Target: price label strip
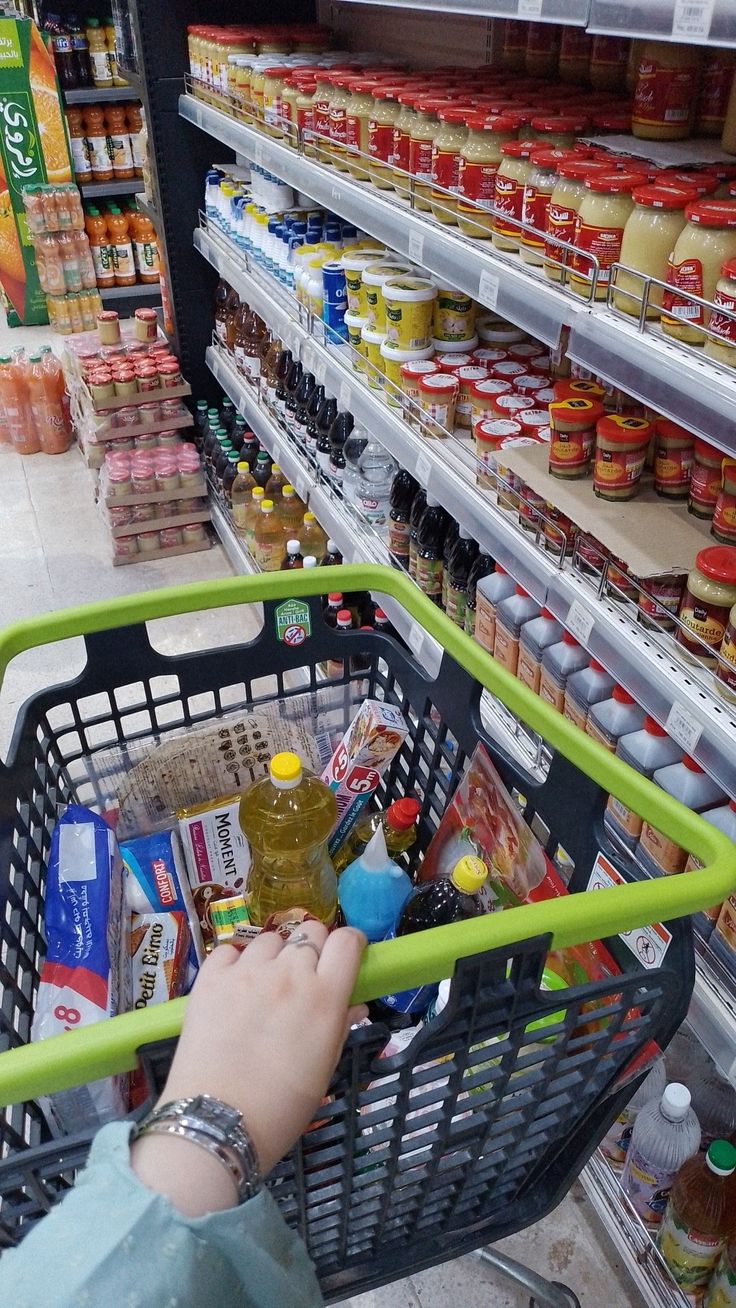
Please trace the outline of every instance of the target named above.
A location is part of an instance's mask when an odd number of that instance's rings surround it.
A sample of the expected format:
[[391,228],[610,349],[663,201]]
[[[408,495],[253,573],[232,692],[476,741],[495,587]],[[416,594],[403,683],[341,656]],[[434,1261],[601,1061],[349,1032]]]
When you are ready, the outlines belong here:
[[[671,933],[661,924],[654,924],[621,933],[619,937],[644,968],[650,970],[662,965],[672,939]],[[609,860],[599,851],[592,869],[587,888],[589,890],[605,889],[626,884],[625,880]]]
[[564,625],[580,642],[583,646],[587,647],[595,624],[593,615],[586,609],[580,601],[574,600],[570,606]]
[[408,251],[409,257],[414,261],[421,264],[423,260],[424,240],[423,234],[413,231],[409,233]]
[[517,13],[520,18],[536,18],[541,16],[543,0],[518,0]]
[[673,13],[672,32],[672,37],[684,40],[708,40],[715,6],[715,0],[676,0]]
[[484,306],[492,310],[496,310],[499,290],[499,275],[488,271],[483,271],[480,276],[479,281],[479,286],[478,299]]
[[681,705],[675,702],[671,707],[665,724],[665,728],[670,736],[689,754],[695,749],[702,735],[702,727],[695,717]]
[[429,480],[432,464],[431,460],[427,454],[420,454],[417,459],[415,467],[415,476],[420,485],[427,489],[429,484]]

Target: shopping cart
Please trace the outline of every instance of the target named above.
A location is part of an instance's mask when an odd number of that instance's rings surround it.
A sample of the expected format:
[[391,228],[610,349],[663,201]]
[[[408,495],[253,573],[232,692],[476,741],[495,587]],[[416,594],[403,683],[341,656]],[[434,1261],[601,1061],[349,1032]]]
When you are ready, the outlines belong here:
[[[388,1031],[372,1024],[351,1033],[317,1124],[272,1174],[269,1183],[284,1216],[304,1237],[329,1303],[491,1243],[542,1218],[560,1201],[642,1076],[624,1081],[651,1040],[665,1047],[685,1015],[695,975],[688,914],[723,900],[736,884],[731,843],[590,740],[498,666],[397,572],[373,565],[232,579],[133,596],[18,624],[0,635],[0,671],[25,648],[83,635],[88,662],[74,681],[41,690],[21,708],[7,763],[0,766],[1,893],[0,962],[0,1058],[0,1242],[13,1243],[65,1193],[88,1152],[88,1135],[51,1141],[36,1096],[130,1069],[142,1058],[151,1094],[163,1084],[186,1001],[179,1000],[40,1043],[27,1044],[43,952],[44,867],[59,806],[73,800],[99,806],[90,760],[102,738],[106,745],[154,732],[158,721],[191,727],[242,705],[325,691],[320,664],[340,658],[344,725],[365,695],[398,704],[411,729],[380,787],[382,805],[408,793],[421,795],[420,844],[425,848],[478,740],[486,744],[501,774],[553,851],[559,842],[575,864],[570,897],[514,909],[368,948],[353,997],[356,1002],[453,976],[449,1003],[401,1053],[379,1061]],[[698,873],[583,893],[600,849],[629,882],[634,875],[607,845],[601,815],[610,790],[705,863]],[[429,632],[444,648],[439,674],[430,678],[407,645],[388,635],[363,630],[337,634],[323,622],[319,592],[368,590],[393,597],[411,616],[414,651]],[[155,650],[146,623],[158,618],[247,603],[263,605],[261,633],[248,643],[170,657]],[[534,782],[489,737],[481,719],[484,686],[554,749],[545,783]],[[539,988],[547,951],[603,938],[622,974],[551,993]],[[619,935],[662,920],[671,939],[659,966],[646,968]],[[568,1308],[576,1298],[487,1249],[483,1255],[531,1291],[536,1303]],[[283,605],[298,596],[305,600],[299,622]]]

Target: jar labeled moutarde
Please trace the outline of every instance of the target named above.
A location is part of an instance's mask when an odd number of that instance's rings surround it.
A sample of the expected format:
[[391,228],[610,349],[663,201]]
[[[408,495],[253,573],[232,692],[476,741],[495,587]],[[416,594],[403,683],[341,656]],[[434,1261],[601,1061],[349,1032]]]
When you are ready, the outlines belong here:
[[587,298],[593,289],[593,299],[605,299],[612,265],[620,260],[624,229],[634,207],[632,192],[641,182],[641,174],[636,171],[589,176],[584,183],[585,191],[576,220],[573,244],[576,248],[570,285],[574,292]]
[[492,230],[493,244],[499,249],[511,251],[518,250],[521,237],[521,223],[525,185],[532,170],[530,156],[535,144],[527,141],[510,141],[501,147],[502,160],[496,173],[494,203],[496,212],[493,219]]
[[726,699],[736,700],[736,604],[730,612],[726,630],[719,651],[721,659],[725,661],[726,666],[722,663],[718,664],[716,672],[716,688]]
[[692,434],[670,419],[659,416],[655,422],[654,492],[663,497],[678,500],[688,499],[693,461],[694,438]]
[[619,414],[610,414],[599,418],[596,427],[596,449],[594,467],[594,491],[597,496],[606,500],[624,501],[633,499],[637,492],[644,466],[647,450],[655,425],[645,419]]
[[673,617],[679,611],[686,578],[681,574],[667,574],[655,577],[639,578],[641,589],[639,595],[637,621],[643,626],[649,629],[675,630],[676,624]]
[[[692,191],[679,190],[661,185],[636,187],[632,194],[634,208],[625,225],[620,253],[620,262],[626,268],[617,270],[613,295],[614,307],[637,318],[640,314],[648,278],[666,281],[669,257],[685,225],[685,207],[696,198]],[[646,312],[646,318],[658,318],[662,305],[662,288],[653,284],[649,289]],[[625,270],[630,269],[641,276],[633,276]]]
[[680,620],[688,630],[701,639],[693,640],[680,627],[675,639],[685,652],[709,666],[716,666],[715,652],[719,651],[726,633],[731,609],[736,603],[736,548],[725,544],[704,548],[696,556],[695,566],[689,574],[679,613]]
[[736,460],[724,457],[722,465],[722,483],[714,510],[711,528],[711,533],[718,541],[732,545],[736,544]]
[[693,455],[688,501],[689,512],[695,516],[705,520],[712,519],[720,490],[722,479],[722,464],[724,456],[721,451],[700,438],[694,440]]
[[486,115],[482,113],[466,113],[465,122],[469,132],[460,150],[458,176],[457,222],[463,234],[479,238],[491,237],[492,232],[492,220],[490,212],[494,204],[496,172],[502,160],[502,146],[515,138],[518,130],[512,117],[503,115]]
[[704,353],[715,361],[729,367],[736,368],[736,259],[725,260],[721,268],[721,276],[717,283],[713,299],[716,308],[711,312],[707,328],[717,339],[706,338]]
[[736,201],[705,199],[689,204],[685,210],[686,225],[676,242],[668,263],[667,278],[668,288],[663,294],[662,330],[668,335],[689,344],[703,346],[707,337],[697,328],[709,325],[710,313],[702,306],[694,303],[678,293],[683,291],[708,301],[713,301],[723,262],[736,258]]
[[603,405],[596,401],[580,397],[556,401],[549,405],[549,416],[552,435],[549,450],[549,471],[551,475],[565,479],[578,479],[588,476],[596,437],[596,425],[604,413]]

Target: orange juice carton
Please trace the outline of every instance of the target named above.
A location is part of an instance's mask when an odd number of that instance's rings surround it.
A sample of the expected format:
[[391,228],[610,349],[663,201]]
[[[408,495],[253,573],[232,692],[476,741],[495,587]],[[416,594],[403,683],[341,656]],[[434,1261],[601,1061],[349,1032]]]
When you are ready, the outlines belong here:
[[408,733],[407,723],[397,707],[382,701],[365,700],[320,777],[336,795],[339,817],[327,844],[331,855],[340,846],[377,788],[381,777],[399,750]]
[[73,176],[68,136],[53,58],[34,23],[29,19],[2,17],[0,21],[0,283],[7,304],[9,325],[39,324],[48,322],[45,295],[41,287],[22,194],[23,190],[38,184],[70,183]]

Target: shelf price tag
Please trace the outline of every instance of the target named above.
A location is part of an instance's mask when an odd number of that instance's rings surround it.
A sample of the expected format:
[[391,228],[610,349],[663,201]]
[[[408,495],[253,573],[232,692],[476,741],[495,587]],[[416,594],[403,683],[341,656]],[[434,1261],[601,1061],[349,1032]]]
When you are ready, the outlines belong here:
[[695,749],[702,735],[702,726],[690,712],[679,703],[674,702],[671,707],[665,723],[665,728],[670,736],[689,754]]
[[313,483],[306,471],[298,471],[295,480],[294,486],[298,496],[302,501],[307,502],[309,494],[313,487]]
[[491,310],[495,310],[497,303],[499,288],[499,279],[498,275],[486,270],[480,274],[478,298],[483,305]]
[[520,18],[535,18],[540,16],[542,12],[542,4],[543,0],[518,0],[517,13]]
[[672,25],[672,36],[681,40],[708,39],[716,0],[675,0]]
[[594,617],[579,600],[574,600],[570,606],[564,625],[580,642],[584,647],[588,647],[589,642],[595,623]]
[[427,489],[429,482],[429,478],[432,466],[431,460],[428,455],[423,453],[417,459],[415,467],[415,476],[420,485]]
[[420,232],[413,231],[409,233],[408,252],[409,258],[420,265],[423,260],[424,236]]

